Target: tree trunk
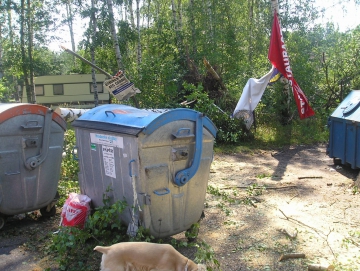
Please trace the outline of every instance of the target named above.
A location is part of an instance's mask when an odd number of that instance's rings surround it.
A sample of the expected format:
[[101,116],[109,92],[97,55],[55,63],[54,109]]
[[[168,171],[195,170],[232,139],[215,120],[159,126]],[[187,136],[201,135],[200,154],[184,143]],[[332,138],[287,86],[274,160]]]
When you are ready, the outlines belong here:
[[[181,0],[179,0],[178,5],[176,7],[175,0],[171,0],[172,6],[173,23],[176,36],[176,45],[179,53],[180,51],[181,53],[181,44],[180,27],[181,12],[176,10],[179,9],[181,6]],[[179,16],[177,15],[178,13],[179,15]]]
[[113,46],[115,51],[117,64],[118,65],[118,69],[123,71],[125,73],[124,67],[122,62],[122,58],[120,50],[119,45],[118,39],[116,31],[115,22],[113,11],[113,5],[112,0],[107,0],[108,9],[109,15],[110,24],[111,28],[111,32],[113,41]]
[[[90,46],[91,60],[94,65],[96,65],[95,56],[96,37],[97,21],[96,17],[95,0],[91,0],[91,19],[92,25],[91,23],[92,29],[92,41]],[[96,72],[94,68],[92,66],[92,80],[94,95],[94,103],[95,107],[97,107],[99,102],[98,101],[98,94],[96,76]]]
[[[0,80],[2,79],[3,75],[3,50],[2,43],[3,45],[2,37],[3,33],[2,35],[2,23],[0,23]],[[3,6],[3,4],[1,0],[0,1],[0,6]],[[2,10],[1,15],[2,15],[3,15],[3,11]],[[0,16],[2,17],[4,16],[2,16]]]
[[195,56],[196,56],[197,52],[196,41],[196,31],[195,26],[194,11],[194,0],[190,0],[189,2],[190,8],[189,7],[190,15],[189,13],[190,19],[191,36],[192,44],[192,55]]
[[36,103],[35,87],[34,78],[33,58],[32,53],[33,55],[33,31],[32,12],[30,0],[27,0],[27,13],[28,33],[28,52],[29,68],[30,86],[29,84],[31,94],[32,96],[31,103]]
[[135,29],[135,26],[134,13],[132,5],[132,3],[133,5],[132,0],[128,0],[129,2],[128,8],[129,7],[130,20],[132,28]]
[[28,103],[32,103],[32,95],[28,79],[28,64],[27,66],[28,61],[25,49],[25,30],[24,32],[25,24],[25,0],[21,0],[20,15],[20,36],[21,52],[22,68],[27,98]]
[[150,8],[151,0],[147,0],[148,2],[147,11],[148,9],[147,20],[147,28],[151,27],[150,26]]
[[141,40],[140,23],[140,11],[139,4],[140,0],[136,0],[136,8],[137,24],[138,38],[137,55],[137,59],[138,67],[139,67],[142,61],[142,57]]
[[208,24],[209,38],[212,45],[214,42],[213,22],[213,17],[211,7],[212,7],[211,0],[210,2],[209,0],[205,2],[206,7],[204,9],[207,15],[208,19]]
[[253,28],[254,22],[253,17],[253,7],[254,3],[252,2],[255,0],[249,0],[249,37],[248,41],[249,43],[249,47],[248,58],[249,66],[251,70],[251,76],[253,76],[252,54],[253,54]]
[[[66,5],[66,13],[67,19],[66,21],[69,28],[71,42],[72,50],[73,51],[75,52],[76,48],[75,47],[75,43],[73,27],[73,15],[72,4],[72,0],[67,0]],[[75,56],[73,56],[73,64],[75,67]]]
[[[7,18],[8,32],[9,40],[11,45],[11,49],[15,47],[14,42],[14,33],[12,25],[12,19],[11,4],[11,0],[7,0],[6,2],[7,12]],[[21,102],[22,98],[22,88],[20,89],[19,90],[17,78],[15,75],[12,75],[12,80],[13,78],[12,84],[16,103],[17,102]]]

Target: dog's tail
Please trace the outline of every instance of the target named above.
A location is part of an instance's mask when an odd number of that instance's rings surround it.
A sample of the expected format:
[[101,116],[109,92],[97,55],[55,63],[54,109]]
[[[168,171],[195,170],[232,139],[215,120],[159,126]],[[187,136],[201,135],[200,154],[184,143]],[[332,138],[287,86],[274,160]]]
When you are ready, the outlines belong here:
[[97,246],[93,249],[104,254],[106,254],[108,252],[109,248],[110,247]]

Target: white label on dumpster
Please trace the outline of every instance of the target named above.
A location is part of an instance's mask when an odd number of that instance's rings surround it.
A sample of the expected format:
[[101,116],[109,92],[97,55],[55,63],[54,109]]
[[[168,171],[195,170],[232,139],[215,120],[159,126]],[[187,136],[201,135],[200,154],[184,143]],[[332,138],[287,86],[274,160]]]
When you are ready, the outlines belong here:
[[114,148],[110,146],[105,146],[104,144],[102,147],[103,158],[105,174],[106,175],[113,178],[116,178],[115,162],[114,155]]
[[110,146],[121,148],[123,148],[123,137],[121,137],[110,135],[100,134],[94,133],[90,133],[91,141],[91,143],[93,143]]

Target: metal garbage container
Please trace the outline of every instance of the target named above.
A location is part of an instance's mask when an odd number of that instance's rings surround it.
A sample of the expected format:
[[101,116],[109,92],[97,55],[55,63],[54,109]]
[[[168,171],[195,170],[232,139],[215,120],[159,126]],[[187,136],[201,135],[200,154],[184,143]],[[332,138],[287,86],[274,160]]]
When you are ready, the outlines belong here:
[[136,108],[124,105],[112,104],[97,107],[86,112],[79,118],[73,122],[76,136],[77,153],[80,167],[79,180],[81,192],[91,198],[93,207],[103,206],[103,194],[111,188],[107,194],[113,202],[126,199],[129,208],[121,214],[121,221],[129,225],[133,223],[136,227],[140,225],[150,230],[151,234],[156,237],[170,236],[186,230],[199,220],[203,210],[210,168],[213,157],[213,145],[217,130],[209,118],[199,112],[188,109],[159,109],[153,110]]
[[4,225],[6,217],[40,209],[42,215],[54,215],[56,211],[54,204],[57,198],[57,189],[60,171],[64,138],[64,133],[66,129],[66,123],[59,115],[48,108],[40,105],[33,104],[11,103],[0,103],[0,229]]
[[334,163],[337,164],[350,165],[353,169],[360,168],[360,96],[360,90],[353,90],[348,95],[340,104],[331,115],[328,120],[329,134],[329,143],[327,149],[327,153],[330,158],[334,158]]

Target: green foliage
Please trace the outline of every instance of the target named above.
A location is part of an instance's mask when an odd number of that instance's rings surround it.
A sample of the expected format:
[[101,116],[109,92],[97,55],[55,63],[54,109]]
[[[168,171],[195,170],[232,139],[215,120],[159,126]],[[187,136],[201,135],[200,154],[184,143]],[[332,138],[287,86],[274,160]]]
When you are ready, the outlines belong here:
[[203,113],[210,118],[218,129],[216,140],[217,143],[238,143],[242,141],[242,140],[246,140],[252,137],[252,134],[247,130],[242,121],[238,119],[230,117],[230,113],[223,112],[220,108],[216,106],[213,100],[209,98],[209,95],[203,91],[203,87],[199,85],[198,87],[191,84],[184,83],[184,91],[191,94],[185,96],[187,101],[194,101],[193,109]]
[[80,270],[90,270],[87,264],[88,259],[89,259],[88,255],[92,252],[93,246],[89,246],[88,240],[91,236],[88,231],[84,230],[74,227],[62,227],[59,232],[54,235],[50,248],[50,252],[54,254],[55,258],[59,265],[59,270]]
[[265,186],[261,186],[255,183],[254,183],[250,185],[246,188],[246,191],[249,196],[258,196],[263,194],[263,191],[267,190]]
[[6,88],[0,80],[0,101],[3,102],[7,102],[4,100],[6,96]]
[[191,242],[191,243],[184,241],[179,241],[175,239],[171,239],[171,245],[175,248],[179,248],[183,247],[188,248],[194,247],[197,248],[194,261],[197,263],[201,263],[206,265],[207,266],[207,270],[210,271],[221,270],[219,261],[215,258],[215,254],[211,246],[206,243],[206,242],[202,240],[198,242]]
[[87,219],[86,224],[86,228],[91,234],[91,236],[97,240],[110,240],[115,243],[119,242],[125,238],[121,234],[121,230],[123,229],[123,225],[121,224],[120,215],[125,209],[127,205],[126,201],[118,201],[111,205],[105,193],[104,200],[104,206],[99,207],[95,208],[94,213]]
[[61,167],[61,171],[60,180],[58,186],[58,190],[60,197],[58,204],[63,205],[68,196],[69,193],[74,192],[79,193],[80,188],[78,180],[79,166],[78,162],[74,156],[74,150],[76,143],[75,133],[73,129],[68,129],[65,133],[64,139],[63,156]]
[[190,229],[188,229],[185,233],[185,237],[188,238],[189,241],[192,241],[196,239],[198,235],[200,227],[200,224],[199,223],[195,223],[191,225]]
[[219,261],[215,258],[215,254],[211,246],[206,243],[207,242],[202,241],[202,242],[196,244],[197,248],[198,248],[196,253],[195,254],[195,262],[200,263],[206,264],[207,268],[207,270],[211,271],[214,270],[220,270],[220,265]]
[[95,245],[112,244],[128,239],[126,235],[126,231],[121,222],[120,215],[123,212],[127,205],[125,201],[118,201],[110,205],[107,195],[105,193],[104,198],[105,205],[95,209],[94,213],[88,216],[84,228],[82,229],[75,227],[61,227],[59,231],[53,237],[52,243],[49,248],[51,252],[55,254],[56,261],[57,261],[61,270],[93,270],[94,264],[88,256],[89,253],[93,253],[92,251]]
[[253,202],[253,196],[261,196],[266,189],[266,187],[256,184],[252,184],[246,187],[246,196],[241,195],[236,188],[233,188],[231,192],[222,191],[218,188],[211,185],[208,185],[207,189],[207,193],[219,198],[216,206],[224,212],[228,217],[231,213],[231,209],[229,207],[230,205],[241,204],[255,206]]

